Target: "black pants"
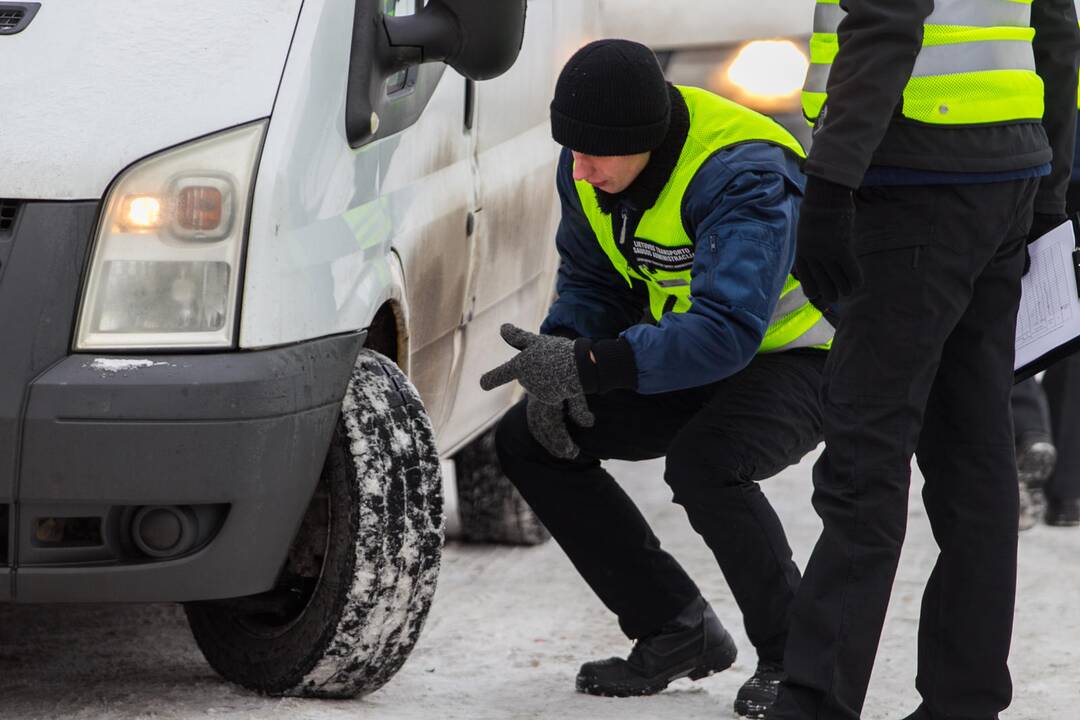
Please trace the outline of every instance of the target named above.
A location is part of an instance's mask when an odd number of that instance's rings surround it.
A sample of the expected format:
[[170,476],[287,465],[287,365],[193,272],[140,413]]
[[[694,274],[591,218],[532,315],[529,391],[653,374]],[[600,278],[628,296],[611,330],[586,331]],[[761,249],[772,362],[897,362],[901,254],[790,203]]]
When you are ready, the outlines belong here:
[[939,554],[924,591],[918,635],[918,687],[927,718],[989,719],[1010,703],[1012,686],[1007,666],[1015,592],[1018,497],[1009,399],[1013,381],[1014,336],[1025,236],[1030,225],[1036,180],[965,186],[861,188],[856,194],[855,246],[865,281],[846,303],[822,384],[826,450],[814,467],[814,505],[824,525],[794,602],[785,668],[789,675],[770,719],[854,720],[860,716],[906,528],[911,456],[915,453],[925,478],[923,496]]
[[572,462],[553,457],[528,433],[523,402],[510,411],[497,428],[496,447],[504,470],[605,605],[616,614],[623,630],[631,639],[648,636],[700,595],[698,588],[675,559],[664,550],[635,505],[600,464],[601,459],[642,460],[667,455],[665,479],[695,528],[712,550],[744,616],[747,633],[763,660],[781,661],[786,638],[790,604],[800,577],[779,519],[756,483],[795,463],[821,441],[819,386],[826,352],[803,350],[757,356],[742,372],[710,386],[656,395],[619,391],[587,397],[597,423],[590,429],[570,427],[582,453]]

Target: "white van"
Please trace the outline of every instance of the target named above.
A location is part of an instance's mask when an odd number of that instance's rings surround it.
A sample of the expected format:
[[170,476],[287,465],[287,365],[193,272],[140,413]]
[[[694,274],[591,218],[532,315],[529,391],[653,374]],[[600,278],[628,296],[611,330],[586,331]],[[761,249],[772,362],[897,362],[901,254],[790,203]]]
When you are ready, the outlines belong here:
[[172,2],[41,0],[0,3],[0,587],[0,602],[180,601],[209,664],[230,680],[266,693],[334,697],[371,691],[396,672],[416,641],[435,589],[442,539],[441,460],[455,457],[466,536],[534,543],[547,537],[493,463],[489,429],[515,399],[512,387],[483,394],[478,375],[511,355],[496,336],[503,321],[535,328],[551,299],[556,261],[552,239],[558,211],[547,106],[562,61],[595,33],[595,7],[580,0],[530,0],[510,0],[248,0]]

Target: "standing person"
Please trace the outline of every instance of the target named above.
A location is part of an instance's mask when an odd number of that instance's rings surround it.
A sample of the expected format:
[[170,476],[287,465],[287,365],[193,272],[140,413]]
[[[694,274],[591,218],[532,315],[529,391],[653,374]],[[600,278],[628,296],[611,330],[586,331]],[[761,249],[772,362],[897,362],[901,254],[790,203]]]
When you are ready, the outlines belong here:
[[537,335],[507,325],[502,338],[522,352],[481,379],[485,390],[518,379],[529,395],[499,422],[495,444],[504,470],[635,645],[627,657],[584,663],[576,679],[579,692],[613,696],[646,695],[661,691],[676,677],[699,679],[733,664],[735,644],[682,566],[664,550],[637,508],[601,464],[603,459],[643,460],[667,455],[664,479],[715,556],[737,602],[758,657],[757,670],[737,693],[736,712],[758,718],[773,700],[781,674],[790,605],[800,576],[779,520],[757,483],[797,461],[821,441],[818,385],[833,330],[791,276],[803,152],[795,138],[770,119],[701,89],[668,85],[650,49],[625,40],[601,40],[579,49],[561,72],[550,108],[553,138],[564,147],[555,179],[563,207],[556,242],[561,257],[557,297]]
[[1080,34],[1071,0],[1035,0],[1033,4],[1003,0],[818,0],[803,110],[816,124],[799,224],[796,272],[811,298],[847,297],[823,379],[825,451],[814,467],[814,505],[824,524],[793,604],[783,683],[771,720],[854,720],[860,717],[906,528],[911,456],[915,454],[925,478],[923,499],[940,552],[923,594],[916,687],[923,698],[910,720],[991,720],[1012,700],[1008,663],[1015,593],[1018,498],[1009,397],[1013,379],[1015,321],[1026,238],[1063,219],[1076,122],[1077,56]]

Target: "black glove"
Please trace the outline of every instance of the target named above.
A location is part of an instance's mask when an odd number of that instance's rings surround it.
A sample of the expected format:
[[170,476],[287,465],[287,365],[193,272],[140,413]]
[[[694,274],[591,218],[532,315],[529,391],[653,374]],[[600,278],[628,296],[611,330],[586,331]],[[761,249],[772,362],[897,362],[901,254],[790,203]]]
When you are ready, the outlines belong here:
[[589,411],[584,395],[577,395],[557,404],[543,403],[532,395],[528,395],[526,408],[527,424],[532,436],[555,457],[566,459],[572,459],[578,456],[580,449],[570,436],[567,424],[567,414],[579,427],[593,427],[596,417]]
[[808,176],[797,229],[795,273],[809,299],[831,303],[848,294],[862,283],[861,271],[851,247],[854,215],[852,191],[848,188],[816,176]]
[[[1043,213],[1034,213],[1032,223],[1027,236],[1027,246],[1037,240],[1050,231],[1067,221],[1067,217],[1063,214]],[[1024,276],[1028,273],[1031,261],[1029,251],[1025,245],[1025,259],[1023,271]]]
[[500,329],[501,336],[507,343],[521,351],[515,357],[481,376],[480,385],[485,390],[490,390],[517,379],[528,393],[540,401],[552,405],[560,405],[563,401],[584,393],[575,357],[575,341],[562,337],[530,333],[511,324],[503,324]]

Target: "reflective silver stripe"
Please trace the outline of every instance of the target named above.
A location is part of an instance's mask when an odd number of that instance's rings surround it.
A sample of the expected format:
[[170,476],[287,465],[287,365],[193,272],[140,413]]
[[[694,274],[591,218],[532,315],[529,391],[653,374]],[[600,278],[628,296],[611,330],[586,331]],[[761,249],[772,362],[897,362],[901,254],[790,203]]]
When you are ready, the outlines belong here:
[[835,334],[835,330],[831,324],[822,316],[815,324],[804,333],[792,341],[784,345],[769,351],[770,352],[778,352],[800,348],[812,347],[816,346],[823,345],[831,340]]
[[1010,40],[995,40],[923,47],[918,54],[911,77],[923,77],[950,74],[997,70],[1035,70],[1032,46],[1031,42]]
[[[1031,3],[1014,2],[1007,0],[937,0],[934,10],[924,23],[928,25],[947,25],[977,27],[1030,27]],[[837,4],[818,2],[815,7],[813,33],[836,33],[840,22],[847,13]],[[1074,0],[1078,13],[1080,15],[1080,0]]]
[[1011,2],[1007,0],[936,0],[935,8],[925,22],[926,25],[946,25],[980,27],[1008,26],[1017,27],[1030,27],[1031,3]]
[[834,34],[837,32],[838,25],[846,13],[838,4],[832,4],[819,3],[815,6],[813,33]]
[[[824,344],[832,338],[835,330],[822,315],[819,320],[800,336],[786,344],[769,351],[774,352],[802,347],[810,347]],[[780,298],[770,320],[770,326],[782,320],[786,317],[808,306],[809,302],[800,284]]]
[[810,64],[807,73],[803,88],[804,91],[825,93],[826,89],[827,81],[832,64]]
[[808,303],[807,299],[800,284],[780,298],[772,314],[770,324],[775,323],[791,313],[797,311]]
[[[968,42],[946,45],[924,46],[917,56],[911,77],[924,77],[940,75],[998,70],[1035,70],[1032,44],[1026,41],[1012,40],[995,40],[991,41]],[[825,93],[831,64],[809,64],[803,91]]]

